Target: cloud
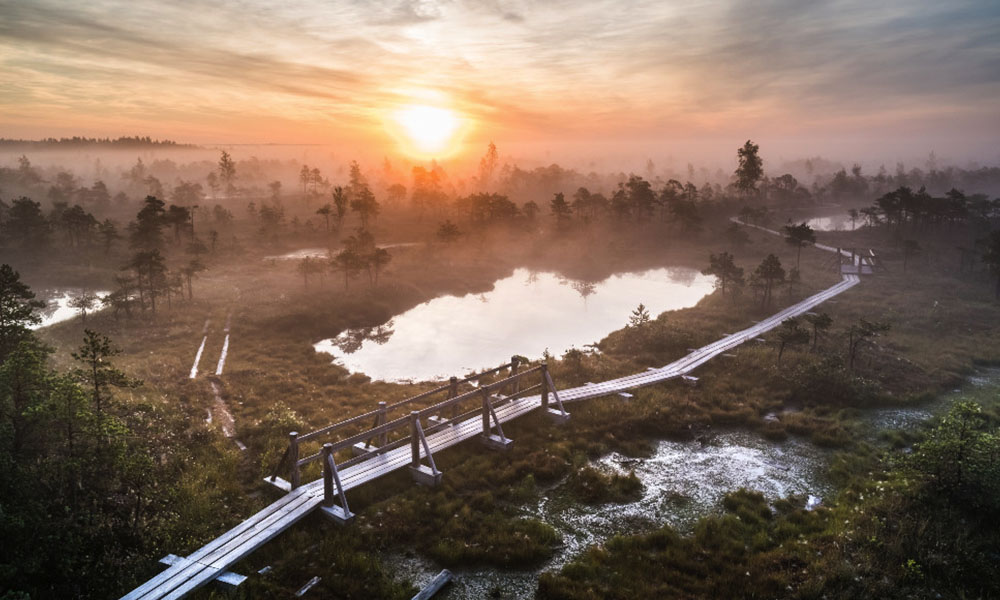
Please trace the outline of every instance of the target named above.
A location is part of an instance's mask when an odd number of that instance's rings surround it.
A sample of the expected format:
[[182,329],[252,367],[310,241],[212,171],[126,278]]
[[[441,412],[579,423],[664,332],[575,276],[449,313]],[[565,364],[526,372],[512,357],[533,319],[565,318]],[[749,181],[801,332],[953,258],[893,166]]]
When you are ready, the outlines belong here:
[[322,122],[328,127],[372,127],[381,113],[423,90],[438,93],[488,128],[552,136],[598,130],[621,136],[708,132],[757,126],[792,132],[796,128],[867,131],[880,120],[900,127],[975,122],[996,134],[1000,121],[994,100],[1000,91],[1000,8],[994,1],[955,0],[947,3],[765,0],[758,2],[562,0],[540,3],[515,0],[386,0],[283,4],[246,0],[237,4],[192,0],[182,3],[110,0],[71,4],[49,0],[0,0],[0,77],[16,83],[16,92],[0,97],[5,112],[30,113],[44,106],[67,107],[78,120],[110,101],[136,119],[167,113],[196,122],[207,114],[240,114],[279,121]]

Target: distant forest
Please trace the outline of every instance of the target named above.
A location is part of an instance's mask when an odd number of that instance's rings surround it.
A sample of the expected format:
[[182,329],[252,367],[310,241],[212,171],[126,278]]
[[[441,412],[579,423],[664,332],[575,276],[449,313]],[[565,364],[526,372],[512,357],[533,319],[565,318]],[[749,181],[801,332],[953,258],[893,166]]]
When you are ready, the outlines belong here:
[[138,148],[142,147],[190,149],[198,147],[191,144],[180,144],[171,140],[155,140],[148,136],[123,136],[115,139],[109,138],[91,138],[75,136],[69,138],[47,138],[40,140],[29,140],[0,138],[0,147],[58,148],[89,146],[120,148]]

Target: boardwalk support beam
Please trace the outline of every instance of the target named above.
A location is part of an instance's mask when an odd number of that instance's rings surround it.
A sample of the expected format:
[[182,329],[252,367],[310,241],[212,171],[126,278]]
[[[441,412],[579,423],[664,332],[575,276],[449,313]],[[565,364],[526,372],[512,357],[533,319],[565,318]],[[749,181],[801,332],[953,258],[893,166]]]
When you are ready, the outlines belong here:
[[[348,524],[354,519],[353,513],[351,513],[336,465],[331,442],[323,445],[322,453],[324,488],[324,499],[320,508],[324,514],[339,524]],[[338,495],[341,502],[339,506],[335,504],[335,500]],[[336,487],[336,497],[333,491]]]
[[[506,437],[503,432],[501,423],[492,405],[489,392],[486,388],[481,390],[482,402],[482,430],[480,438],[481,442],[487,447],[492,449],[505,451],[510,449],[514,441]],[[492,434],[491,418],[497,430],[497,434]]]
[[[290,492],[300,485],[300,470],[298,462],[299,458],[297,432],[289,432],[289,444],[286,450],[271,476],[265,478],[265,481],[286,492]],[[289,481],[277,476],[284,464],[288,464],[290,468],[290,474]]]
[[[411,427],[411,460],[410,471],[415,482],[419,485],[435,486],[439,484],[443,473],[437,469],[436,465],[420,423],[420,411],[412,411],[410,415]],[[422,444],[429,463],[429,467],[421,463],[420,450]]]
[[[555,387],[554,383],[548,370],[547,363],[543,362],[541,365],[542,382],[541,401],[541,407],[545,414],[557,424],[564,424],[569,420],[570,414],[566,411]],[[549,406],[549,396],[550,392],[556,401],[557,409]]]

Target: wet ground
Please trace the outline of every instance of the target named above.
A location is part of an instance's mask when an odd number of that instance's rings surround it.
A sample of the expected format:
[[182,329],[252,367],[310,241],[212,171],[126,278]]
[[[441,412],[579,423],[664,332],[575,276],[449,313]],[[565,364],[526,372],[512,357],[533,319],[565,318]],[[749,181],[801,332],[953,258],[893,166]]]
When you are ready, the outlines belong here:
[[[538,502],[522,507],[523,516],[539,519],[554,527],[564,538],[554,557],[537,570],[453,569],[456,581],[437,597],[448,600],[490,598],[519,599],[534,598],[538,573],[560,568],[591,544],[599,543],[614,535],[648,531],[666,523],[681,531],[690,531],[698,518],[719,509],[721,498],[728,492],[743,487],[762,492],[767,498],[776,499],[794,494],[815,505],[835,492],[825,474],[833,452],[794,437],[782,442],[771,442],[754,432],[739,430],[719,431],[702,441],[660,441],[649,458],[630,458],[614,452],[595,461],[593,465],[608,472],[634,472],[644,485],[643,497],[634,503],[587,506],[574,502],[558,483],[544,492]],[[913,428],[944,411],[968,393],[1000,385],[1000,368],[983,368],[969,378],[966,387],[919,406],[882,408],[863,411],[862,420],[870,426],[865,436],[875,441],[881,431]],[[421,557],[395,555],[386,559],[401,579],[408,579],[420,587],[430,581],[443,567]]]

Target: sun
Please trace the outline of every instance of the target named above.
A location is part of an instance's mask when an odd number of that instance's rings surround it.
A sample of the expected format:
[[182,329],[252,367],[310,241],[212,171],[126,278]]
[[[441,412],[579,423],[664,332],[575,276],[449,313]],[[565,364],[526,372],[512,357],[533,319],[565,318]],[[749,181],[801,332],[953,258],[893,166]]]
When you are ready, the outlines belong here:
[[424,105],[409,105],[398,110],[394,116],[395,123],[401,128],[401,132],[414,150],[426,154],[435,154],[447,151],[451,146],[461,125],[461,120],[455,112],[446,108]]

